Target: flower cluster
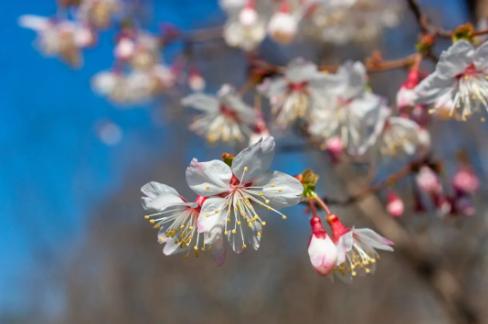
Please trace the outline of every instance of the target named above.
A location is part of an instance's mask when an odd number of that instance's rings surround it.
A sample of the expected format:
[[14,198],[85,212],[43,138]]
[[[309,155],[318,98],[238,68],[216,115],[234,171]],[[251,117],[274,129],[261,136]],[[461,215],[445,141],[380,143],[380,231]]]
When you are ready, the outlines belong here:
[[220,0],[221,7],[227,12],[228,18],[224,31],[224,37],[228,45],[250,51],[256,48],[268,36],[277,43],[288,44],[294,40],[299,32],[303,29],[303,34],[318,35],[321,40],[336,43],[343,43],[353,39],[363,41],[376,37],[384,26],[391,26],[396,25],[398,21],[399,3],[392,3],[381,0],[349,0],[345,1],[329,0],[291,0],[269,1],[243,0]]
[[488,42],[483,43],[482,45],[476,48],[467,40],[462,39],[454,43],[450,48],[443,52],[436,66],[435,71],[423,80],[415,89],[418,103],[428,105],[435,114],[453,117],[458,119],[465,120],[474,113],[479,112],[485,112],[488,108]]
[[120,33],[114,52],[116,63],[114,70],[100,72],[93,77],[93,87],[95,91],[109,98],[113,101],[120,104],[128,104],[145,102],[163,93],[175,84],[175,77],[171,68],[160,62],[160,43],[159,38],[149,34],[135,30],[130,27]]
[[375,250],[393,251],[393,242],[381,236],[372,230],[367,228],[360,229],[350,228],[343,225],[339,218],[333,214],[328,215],[327,222],[331,229],[331,236],[326,230],[319,216],[315,213],[310,220],[311,232],[311,236],[308,248],[308,252],[311,263],[317,272],[323,275],[327,275],[332,274],[340,278],[348,281],[359,275],[366,275],[374,272],[379,255]]
[[213,247],[220,257],[224,250],[223,239],[227,239],[233,251],[239,253],[249,246],[257,251],[259,247],[265,222],[262,211],[270,211],[283,218],[287,218],[279,209],[295,205],[300,202],[303,190],[302,184],[294,177],[278,171],[269,171],[274,154],[275,144],[273,137],[267,137],[248,147],[234,157],[226,156],[225,161],[215,160],[204,162],[193,159],[186,171],[187,184],[197,195],[196,201],[189,203],[171,187],[154,182],[149,183],[142,187],[144,208],[155,211],[145,217],[160,230],[158,237],[159,242],[165,245],[164,254],[171,254],[187,250],[191,248],[197,251]]
[[61,14],[57,17],[50,18],[31,15],[24,15],[20,17],[19,24],[23,27],[34,30],[38,34],[37,45],[40,51],[47,56],[56,56],[74,67],[79,67],[82,63],[81,51],[86,48],[95,45],[98,30],[106,28],[121,11],[122,7],[120,0],[84,0],[80,1],[60,1],[61,10],[67,10],[72,7],[77,9],[73,15],[73,19],[70,19]]
[[[325,73],[312,63],[301,59],[295,59],[280,74],[266,78],[256,89],[269,100],[274,125],[283,130],[298,121],[305,122],[306,128],[312,139],[321,143],[323,148],[339,156],[344,152],[357,157],[368,153],[384,156],[394,156],[401,153],[411,155],[415,154],[419,148],[429,147],[429,134],[410,116],[394,116],[384,99],[372,93],[368,85],[366,70],[361,62],[348,62],[338,68],[337,73]],[[191,106],[204,112],[203,117],[197,119],[190,128],[210,141],[239,142],[252,138],[253,134],[264,134],[268,129],[261,114],[243,102],[239,95],[228,86],[224,86],[219,92],[218,99],[199,93],[192,94],[183,100],[184,105]]]
[[49,18],[31,15],[25,15],[20,17],[19,24],[23,27],[31,29],[38,33],[37,46],[42,53],[47,56],[55,56],[59,57],[64,61],[74,67],[80,66],[82,62],[81,50],[94,44],[96,37],[93,30],[87,25],[73,21],[62,19]]

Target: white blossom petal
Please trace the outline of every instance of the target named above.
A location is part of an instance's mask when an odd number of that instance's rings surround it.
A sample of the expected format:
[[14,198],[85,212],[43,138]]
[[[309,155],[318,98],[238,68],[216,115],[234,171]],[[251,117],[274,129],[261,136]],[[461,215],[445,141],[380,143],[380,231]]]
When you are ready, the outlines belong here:
[[194,93],[182,99],[182,105],[192,107],[198,110],[204,111],[209,113],[218,111],[219,105],[219,101],[214,97],[201,93]]
[[219,238],[221,230],[225,220],[225,211],[226,199],[218,197],[213,197],[206,199],[202,206],[198,220],[198,232],[203,233],[210,233],[206,237],[206,244],[211,244]]
[[228,191],[229,187],[229,183],[232,177],[232,172],[229,166],[222,161],[218,160],[214,160],[206,162],[200,162],[196,159],[192,159],[190,165],[186,170],[186,180],[189,187],[196,193],[206,197],[216,195]]
[[261,175],[265,174],[271,165],[274,154],[275,143],[274,138],[270,136],[262,139],[257,143],[246,148],[239,153],[234,159],[232,165],[232,173],[239,179],[241,183],[246,183],[253,180]]
[[393,242],[385,238],[374,231],[368,228],[361,229],[352,229],[353,234],[357,239],[373,248],[388,251],[393,251],[393,247],[392,249]]
[[263,185],[262,191],[263,195],[269,200],[269,204],[274,208],[279,209],[295,205],[299,203],[301,199],[303,192],[303,185],[296,178],[284,173],[278,171],[274,171],[271,177],[267,183]]
[[175,189],[167,185],[156,182],[149,182],[142,187],[141,190],[147,197],[142,197],[143,203],[143,208],[148,209],[162,211],[172,206],[184,205],[185,203],[178,193]]

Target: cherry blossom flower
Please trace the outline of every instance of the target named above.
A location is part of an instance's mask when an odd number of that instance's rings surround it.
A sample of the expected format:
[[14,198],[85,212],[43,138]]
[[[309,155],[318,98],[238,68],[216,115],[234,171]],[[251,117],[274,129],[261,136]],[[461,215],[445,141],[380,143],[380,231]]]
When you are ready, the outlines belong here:
[[272,113],[276,116],[275,121],[278,126],[285,127],[298,118],[303,118],[307,117],[314,106],[321,107],[327,105],[322,94],[327,83],[327,76],[319,71],[314,64],[300,59],[295,59],[289,64],[283,76],[273,78],[265,81],[260,87],[260,91],[266,95],[269,99],[272,107]]
[[326,275],[333,271],[336,265],[337,259],[337,248],[327,233],[319,217],[315,216],[311,218],[310,222],[312,233],[308,248],[308,252],[312,266],[314,267],[316,271],[322,275]]
[[350,155],[363,155],[370,146],[374,144],[382,129],[386,118],[389,113],[383,99],[366,90],[366,74],[364,66],[358,62],[354,63],[349,62],[339,68],[336,74],[329,76],[326,81],[326,88],[322,91],[326,104],[316,105],[312,111],[309,121],[309,131],[312,136],[325,141],[337,137]]
[[95,28],[100,29],[107,28],[111,22],[112,18],[121,8],[121,4],[119,0],[83,0],[80,5],[78,9],[78,15],[80,20]]
[[378,37],[386,27],[392,27],[398,24],[402,6],[401,1],[383,0],[348,0],[344,1],[336,0],[331,1],[323,0],[312,0],[311,3],[319,3],[320,5],[313,7],[310,18],[308,19],[311,23],[310,29],[307,34],[311,35],[325,42],[336,44],[344,44],[351,41],[362,42],[366,42]]
[[144,70],[151,69],[155,65],[159,63],[160,59],[160,43],[158,38],[148,33],[143,32],[139,32],[133,36],[134,47],[132,51],[127,51],[128,56],[131,66],[135,69]]
[[428,132],[420,128],[417,123],[407,118],[390,116],[385,122],[383,129],[380,135],[377,139],[373,139],[376,141],[375,147],[382,156],[394,156],[400,153],[411,155],[418,151],[418,147],[428,147],[430,143],[430,137]]
[[134,40],[130,37],[121,36],[118,40],[116,45],[114,49],[114,55],[117,59],[122,61],[126,61],[130,60],[133,56],[135,52],[136,46]]
[[403,201],[397,194],[393,192],[389,192],[388,195],[386,208],[389,214],[394,217],[399,217],[403,215],[405,208],[404,202]]
[[256,114],[254,110],[245,104],[233,88],[228,85],[223,85],[219,91],[217,97],[210,96],[202,93],[195,93],[188,96],[181,101],[184,106],[190,106],[203,112],[202,116],[197,117],[189,128],[201,136],[205,136],[209,142],[223,141],[226,142],[242,142],[245,138],[249,138],[252,132],[252,128],[256,120]]
[[31,29],[38,33],[37,43],[40,51],[47,56],[58,56],[63,60],[72,66],[77,67],[81,65],[82,61],[80,50],[91,45],[95,42],[95,36],[91,30],[85,26],[77,23],[66,20],[61,20],[51,19],[43,17],[31,15],[22,15],[19,20],[19,24],[23,27]]
[[342,224],[337,215],[329,215],[327,219],[333,233],[333,239],[337,247],[337,265],[334,272],[342,278],[351,279],[355,276],[369,274],[375,271],[376,262],[379,258],[379,254],[375,250],[393,251],[393,242],[383,237],[372,230],[367,228],[359,229],[349,228]]
[[467,166],[462,166],[464,167],[459,168],[454,175],[452,182],[454,189],[460,193],[471,194],[475,192],[479,189],[479,185],[480,185],[478,177],[471,167]]
[[248,0],[245,6],[238,12],[231,15],[224,28],[224,38],[228,45],[235,47],[238,47],[246,51],[250,51],[257,47],[263,40],[266,36],[266,27],[265,22],[259,15],[255,7],[254,1],[250,1]]
[[185,251],[190,248],[195,251],[206,250],[207,246],[215,237],[203,237],[206,235],[197,231],[197,222],[200,212],[201,205],[206,198],[198,197],[195,202],[188,202],[183,198],[179,194],[174,188],[157,182],[149,182],[140,189],[145,196],[142,199],[144,209],[154,211],[153,213],[145,215],[146,219],[158,229],[159,227],[158,242],[164,245],[163,252],[165,255],[169,255]]
[[436,66],[435,71],[427,77],[417,86],[416,90],[418,97],[417,102],[432,106],[431,111],[435,113],[447,111],[451,117],[464,120],[472,114],[477,112],[484,111],[488,108],[488,42],[486,42],[476,49],[472,44],[465,40],[459,40],[441,54],[439,61]]
[[420,169],[416,176],[416,183],[419,189],[423,192],[429,197],[437,211],[441,216],[443,216],[451,212],[453,207],[451,203],[448,198],[444,194],[442,185],[438,175],[433,171],[431,167],[424,165]]
[[115,71],[103,71],[95,75],[92,80],[92,85],[95,91],[115,102],[121,104],[136,104],[143,103],[152,99],[174,85],[175,79],[173,74],[170,69],[165,66],[160,64],[156,64],[150,70],[132,70],[126,73]]
[[442,192],[442,186],[440,182],[439,178],[435,172],[431,168],[427,166],[422,166],[419,171],[416,177],[416,182],[419,188],[423,191],[430,194],[436,194]]
[[303,186],[296,178],[277,171],[272,172],[268,171],[273,158],[275,145],[273,137],[268,137],[248,147],[242,151],[233,159],[231,166],[219,160],[200,162],[194,159],[186,171],[186,177],[189,187],[197,194],[208,198],[203,203],[198,223],[199,232],[207,233],[215,227],[223,227],[226,236],[234,251],[238,253],[243,251],[249,244],[256,250],[259,248],[263,227],[266,223],[262,218],[258,210],[269,210],[285,218],[286,217],[279,209],[297,204],[300,200],[303,190]]
[[290,43],[294,38],[297,34],[299,19],[298,15],[292,12],[287,1],[282,1],[279,9],[271,18],[268,25],[268,32],[273,40],[279,43],[286,44]]

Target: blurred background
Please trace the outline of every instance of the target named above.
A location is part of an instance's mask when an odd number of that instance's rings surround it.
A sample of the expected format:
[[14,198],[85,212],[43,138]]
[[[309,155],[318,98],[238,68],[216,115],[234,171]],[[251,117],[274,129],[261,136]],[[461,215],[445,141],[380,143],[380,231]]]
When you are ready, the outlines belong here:
[[[148,104],[122,108],[115,106],[92,91],[89,80],[95,73],[111,66],[115,29],[102,33],[97,46],[86,51],[84,67],[75,71],[58,60],[44,58],[33,48],[34,32],[18,27],[17,17],[27,13],[49,16],[56,12],[55,0],[1,1],[1,4],[0,105],[0,323],[245,323],[448,323],[446,312],[435,293],[398,254],[384,254],[375,276],[357,279],[351,286],[321,277],[312,270],[306,251],[309,233],[307,218],[301,206],[288,210],[289,221],[271,220],[260,251],[237,256],[229,254],[224,266],[217,266],[209,256],[191,257],[164,257],[156,240],[156,231],[143,220],[139,188],[150,180],[164,182],[187,194],[183,172],[191,158],[212,159],[233,148],[209,145],[186,129],[190,117],[183,113],[177,99],[169,97]],[[407,215],[400,221],[409,232],[439,249],[445,262],[457,275],[464,288],[464,298],[475,311],[478,322],[488,322],[488,263],[486,245],[486,192],[481,191],[476,216],[447,222],[433,215]],[[418,31],[411,12],[403,8],[398,25],[371,42],[338,46],[324,45],[280,47],[265,41],[260,51],[270,60],[282,64],[297,55],[316,61],[333,63],[360,58],[378,47],[391,58],[411,53]],[[147,29],[157,32],[160,22],[168,22],[183,30],[222,25],[226,18],[216,1],[174,0],[143,1],[142,12]],[[202,73],[207,78],[207,88],[211,93],[224,82],[242,84],[246,76],[244,54],[218,43],[199,49]],[[440,152],[452,152],[460,146],[468,147],[481,174],[486,175],[487,160],[486,127],[444,123],[434,133]],[[288,152],[277,155],[274,168],[294,175],[309,167],[321,172],[320,190],[339,196],[340,192],[334,181],[328,182],[328,167],[318,153]],[[421,2],[433,19],[448,29],[475,17],[473,2],[461,0],[433,0]],[[374,89],[391,100],[404,78],[403,72],[388,72],[372,78]],[[337,210],[356,224],[371,226],[355,216],[359,211],[352,206]],[[168,61],[180,50],[176,47],[167,52]],[[280,140],[294,142],[293,136],[283,135]]]

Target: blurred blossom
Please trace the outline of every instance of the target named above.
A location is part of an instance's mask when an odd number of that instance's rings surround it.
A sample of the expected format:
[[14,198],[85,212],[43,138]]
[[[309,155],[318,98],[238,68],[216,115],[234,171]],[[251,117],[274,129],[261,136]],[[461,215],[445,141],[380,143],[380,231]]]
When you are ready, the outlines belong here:
[[437,114],[445,114],[458,119],[465,120],[473,113],[486,111],[488,107],[488,42],[476,48],[469,42],[465,40],[459,40],[448,49],[442,53],[438,63],[437,63],[435,71],[422,81],[416,88],[419,103],[426,104],[432,107],[432,111]]
[[411,155],[419,151],[419,148],[427,148],[430,144],[430,138],[429,133],[423,130],[413,121],[407,118],[390,116],[386,119],[383,130],[380,136],[379,136],[375,145],[382,156],[395,156],[401,153]]
[[156,64],[160,61],[160,46],[159,39],[151,34],[143,32],[138,32],[135,37],[134,41],[135,45],[134,51],[130,57],[130,62],[131,66],[135,69],[139,69],[143,70],[152,68]]
[[83,22],[92,27],[99,29],[103,29],[108,27],[111,22],[112,18],[121,8],[121,1],[117,0],[82,0],[78,10],[79,19]]
[[300,59],[294,59],[287,67],[283,76],[279,76],[274,78],[265,80],[259,89],[263,94],[269,98],[272,108],[272,112],[275,116],[275,122],[278,126],[283,127],[287,126],[298,118],[307,118],[313,107],[322,107],[326,105],[325,97],[323,95],[325,89],[327,85],[327,76],[318,70],[315,64]]
[[341,157],[344,152],[344,146],[340,137],[333,137],[328,139],[325,143],[325,147],[326,151],[330,154],[331,157],[333,162],[335,163],[339,162]]
[[244,7],[247,1],[248,0],[219,0],[219,3],[222,8],[226,11],[231,11],[236,12]]
[[319,3],[325,3],[325,5],[315,7],[312,11],[309,18],[310,24],[308,34],[314,37],[318,37],[324,41],[339,44],[344,44],[350,41],[368,41],[379,36],[384,27],[392,27],[399,23],[399,16],[403,3],[397,0],[358,0],[356,1],[325,1],[313,1]]
[[105,144],[110,146],[118,144],[122,139],[123,135],[122,129],[116,124],[111,122],[105,122],[103,123],[97,127],[97,131],[99,139]]
[[190,126],[191,130],[204,137],[210,142],[222,141],[227,142],[241,142],[250,137],[253,128],[256,121],[256,113],[251,107],[245,104],[235,90],[229,85],[223,85],[219,91],[217,97],[210,96],[202,93],[195,93],[183,98],[182,103],[185,106],[189,106],[202,112],[194,121]]
[[416,176],[416,182],[419,188],[423,191],[427,193],[433,194],[437,194],[442,192],[442,187],[438,176],[430,167],[426,166],[422,166]]
[[266,36],[266,30],[265,21],[260,17],[258,12],[256,11],[254,3],[252,1],[248,1],[248,3],[236,14],[230,16],[224,28],[224,38],[228,45],[241,48],[247,51],[251,51],[259,45]]
[[100,72],[93,77],[92,81],[92,85],[95,91],[102,95],[119,104],[137,104],[146,102],[155,98],[169,88],[173,86],[175,81],[174,76],[169,68],[163,65],[157,64],[148,69],[142,70],[133,70],[126,73],[115,71],[106,71]]
[[479,181],[478,177],[471,167],[463,166],[457,170],[454,176],[452,181],[454,189],[458,191],[463,193],[472,194],[476,192],[479,188]]
[[297,15],[291,12],[287,1],[282,1],[281,5],[278,11],[273,14],[269,22],[268,27],[268,32],[273,40],[277,41],[278,43],[287,44],[291,42],[297,34],[299,19]]
[[385,119],[388,115],[388,109],[385,105],[383,99],[371,93],[366,87],[367,83],[365,67],[359,62],[354,63],[348,62],[340,67],[336,74],[330,75],[327,79],[327,86],[322,90],[321,105],[315,105],[310,118],[309,132],[315,137],[326,141],[332,138],[339,138],[349,154],[356,155],[363,155],[370,146],[374,144],[383,127]]
[[188,76],[187,82],[190,89],[195,92],[202,91],[204,90],[206,84],[205,80],[201,74],[197,71],[195,69],[191,70]]
[[136,46],[134,40],[128,37],[120,37],[115,47],[114,51],[114,55],[118,60],[127,61],[134,55]]
[[53,19],[31,15],[24,15],[19,18],[19,24],[23,27],[31,29],[38,33],[37,45],[42,53],[47,56],[58,56],[73,67],[79,67],[82,63],[81,50],[94,44],[96,37],[92,30],[85,26],[73,21]]
[[388,194],[386,207],[387,211],[391,216],[395,217],[399,217],[403,215],[405,208],[405,206],[403,201],[397,194],[393,192],[389,192]]

